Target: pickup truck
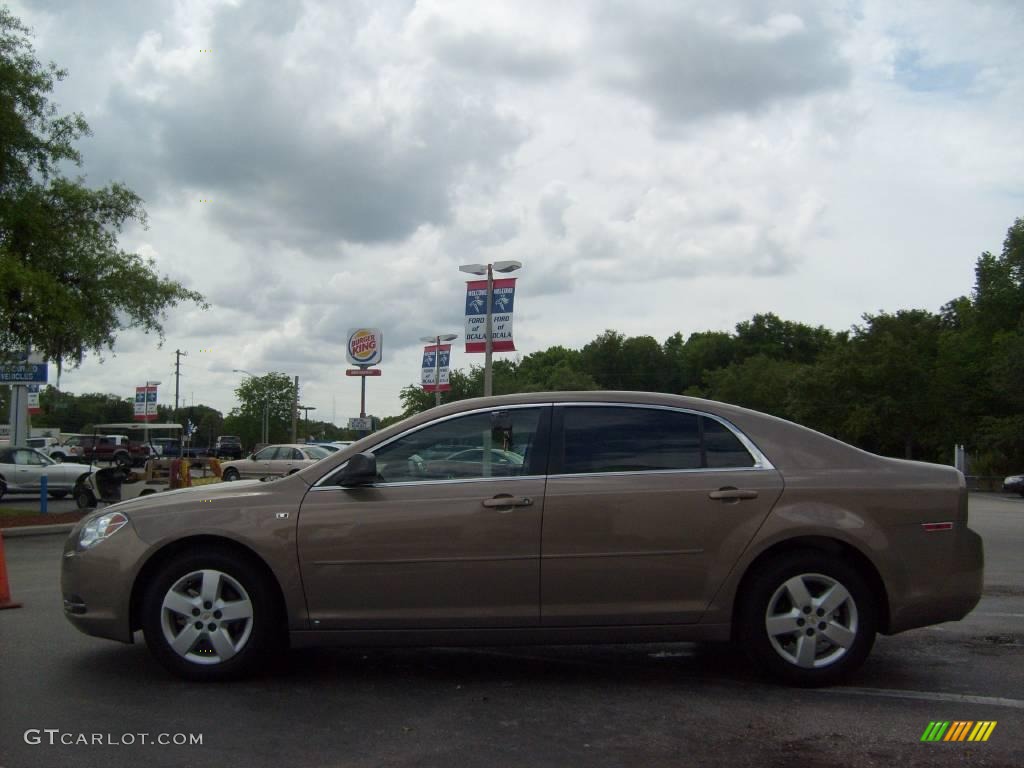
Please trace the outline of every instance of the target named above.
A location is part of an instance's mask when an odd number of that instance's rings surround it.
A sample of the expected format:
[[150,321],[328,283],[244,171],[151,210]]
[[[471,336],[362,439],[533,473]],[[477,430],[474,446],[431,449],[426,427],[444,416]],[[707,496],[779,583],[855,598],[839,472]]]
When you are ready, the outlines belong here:
[[122,435],[103,435],[101,436],[81,436],[75,439],[74,452],[74,459],[85,463],[100,462],[112,462],[124,467],[140,465],[150,457],[149,445],[133,441]]
[[201,458],[210,454],[210,450],[207,446],[192,444],[182,444],[178,440],[171,438],[155,438],[153,442],[158,451],[160,456],[164,458],[177,458],[183,455],[187,458]]

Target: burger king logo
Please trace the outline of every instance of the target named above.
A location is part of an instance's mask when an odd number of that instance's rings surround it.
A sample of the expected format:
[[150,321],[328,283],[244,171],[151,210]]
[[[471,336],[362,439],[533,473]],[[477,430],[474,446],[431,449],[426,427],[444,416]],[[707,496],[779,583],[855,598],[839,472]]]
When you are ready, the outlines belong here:
[[360,366],[374,365],[380,362],[382,349],[382,334],[380,329],[369,328],[349,330],[347,356],[350,363]]

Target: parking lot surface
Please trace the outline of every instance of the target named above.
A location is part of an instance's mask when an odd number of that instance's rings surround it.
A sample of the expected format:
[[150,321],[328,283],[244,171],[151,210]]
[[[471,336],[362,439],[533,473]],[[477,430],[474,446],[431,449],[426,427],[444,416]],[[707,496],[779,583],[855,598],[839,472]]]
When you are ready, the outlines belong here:
[[[599,647],[295,651],[259,679],[219,685],[195,685],[171,677],[151,659],[142,642],[126,646],[81,635],[63,619],[58,577],[62,536],[9,539],[5,542],[12,593],[25,607],[0,613],[0,768],[51,766],[490,766],[827,766],[954,765],[1024,766],[1024,498],[976,493],[971,498],[971,526],[985,538],[986,584],[982,602],[966,620],[879,639],[863,670],[845,686],[821,690],[786,689],[760,679],[730,647],[688,644]],[[988,742],[922,743],[920,737],[932,721],[996,721]],[[182,738],[202,744],[145,743]]]

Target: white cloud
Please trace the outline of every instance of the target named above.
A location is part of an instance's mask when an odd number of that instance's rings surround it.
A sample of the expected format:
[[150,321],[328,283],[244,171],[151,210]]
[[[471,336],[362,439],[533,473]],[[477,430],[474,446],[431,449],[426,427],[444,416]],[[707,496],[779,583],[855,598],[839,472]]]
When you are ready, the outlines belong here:
[[326,417],[335,402],[339,419],[358,410],[358,385],[344,377],[344,331],[357,324],[385,328],[384,376],[369,385],[371,411],[396,413],[398,391],[418,377],[418,336],[462,329],[463,262],[510,258],[524,262],[517,302],[517,344],[523,354],[555,344],[580,346],[606,328],[663,338],[676,331],[727,329],[758,311],[843,329],[867,311],[915,306],[934,308],[969,289],[978,252],[998,249],[1007,226],[1022,213],[1024,66],[1024,10],[1009,0],[978,3],[790,0],[768,7],[756,0],[607,2],[299,2],[110,2],[104,15],[86,5],[23,0],[12,9],[37,29],[37,52],[71,70],[55,94],[63,110],[84,110],[95,135],[82,143],[89,183],[122,180],[146,197],[152,227],[126,233],[122,245],[156,259],[160,270],[203,291],[214,305],[208,313],[188,306],[171,312],[165,348],[140,333],[125,334],[115,355],[64,375],[70,390],[128,392],[145,377],[170,381],[174,348],[189,349],[182,392],[227,411],[240,368],[300,375],[305,400]]

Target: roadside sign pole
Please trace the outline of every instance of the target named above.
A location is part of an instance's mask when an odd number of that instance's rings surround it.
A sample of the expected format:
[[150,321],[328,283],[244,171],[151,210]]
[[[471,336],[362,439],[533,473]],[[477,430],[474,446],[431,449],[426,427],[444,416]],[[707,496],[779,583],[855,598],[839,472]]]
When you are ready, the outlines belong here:
[[493,383],[492,370],[492,327],[493,289],[493,273],[492,264],[488,262],[487,269],[486,317],[485,324],[485,361],[484,384],[484,397],[492,396]]
[[438,334],[435,341],[435,345],[434,362],[435,360],[434,373],[435,401],[435,408],[441,405],[441,396],[439,375],[440,349],[441,339]]
[[[365,402],[366,396],[366,376],[360,376],[361,382],[361,395],[360,418],[365,418],[366,416]],[[367,366],[360,366],[360,370],[366,370]]]

